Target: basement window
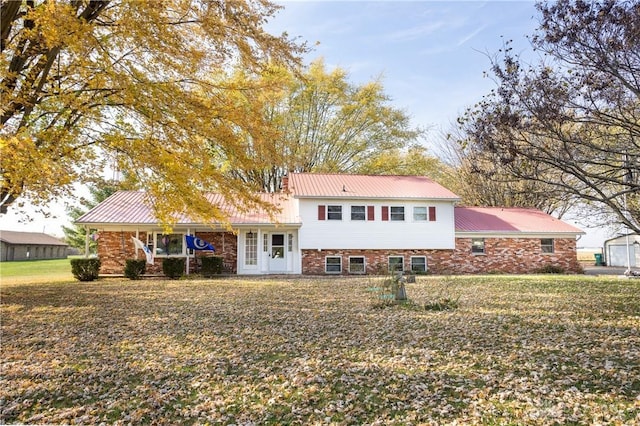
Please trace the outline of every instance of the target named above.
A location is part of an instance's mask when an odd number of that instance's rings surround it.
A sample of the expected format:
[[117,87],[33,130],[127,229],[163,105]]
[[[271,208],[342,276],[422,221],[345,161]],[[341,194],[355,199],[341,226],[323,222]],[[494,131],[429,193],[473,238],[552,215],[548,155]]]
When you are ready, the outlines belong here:
[[329,256],[325,258],[325,273],[330,274],[340,274],[342,271],[342,265],[341,267],[342,258],[339,256]]
[[352,274],[364,274],[366,270],[365,267],[365,258],[363,257],[349,257],[349,273]]
[[412,272],[423,273],[427,271],[426,257],[424,256],[412,256],[410,260],[411,262],[411,270]]
[[389,272],[399,272],[397,271],[403,272],[404,270],[404,260],[403,256],[390,256],[388,259],[388,268]]

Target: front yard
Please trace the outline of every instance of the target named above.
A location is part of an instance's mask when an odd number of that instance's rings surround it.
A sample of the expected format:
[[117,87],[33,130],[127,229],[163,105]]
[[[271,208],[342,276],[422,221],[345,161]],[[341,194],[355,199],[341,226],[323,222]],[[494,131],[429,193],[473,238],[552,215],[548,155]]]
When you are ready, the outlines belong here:
[[[144,281],[110,280],[88,283],[67,283],[3,285],[0,396],[0,423],[27,423],[282,424],[633,424],[640,422],[640,280],[603,279],[580,276],[531,276],[523,277],[427,277],[406,286],[414,307],[374,308],[374,295],[366,289],[376,286],[376,278],[195,280],[191,281]],[[449,311],[429,311],[420,306],[443,297],[459,298],[459,308]]]

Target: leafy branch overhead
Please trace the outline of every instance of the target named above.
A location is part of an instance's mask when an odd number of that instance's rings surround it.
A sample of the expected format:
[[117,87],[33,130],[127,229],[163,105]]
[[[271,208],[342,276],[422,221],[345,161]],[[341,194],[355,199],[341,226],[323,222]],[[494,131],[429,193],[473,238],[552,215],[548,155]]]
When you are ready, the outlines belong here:
[[591,2],[563,0],[558,2],[537,4],[541,15],[540,29],[531,38],[533,48],[545,55],[538,64],[527,66],[512,50],[509,44],[494,58],[492,70],[499,87],[459,119],[465,131],[464,149],[485,153],[499,161],[486,163],[488,175],[499,169],[505,169],[516,178],[539,183],[570,198],[579,199],[582,203],[599,209],[629,229],[640,232],[640,6],[637,2]]
[[213,147],[234,151],[238,162],[248,161],[242,150],[247,134],[265,133],[268,123],[254,114],[250,103],[262,97],[252,95],[279,89],[285,83],[276,75],[271,80],[238,79],[230,75],[238,67],[248,74],[259,74],[270,68],[293,68],[298,66],[299,56],[306,48],[291,41],[286,35],[272,36],[261,28],[280,8],[266,0],[246,2],[167,1],[163,2],[115,1],[29,1],[22,2],[2,1],[1,6],[1,40],[2,44],[0,92],[1,112],[0,142],[4,160],[0,169],[0,206],[5,210],[17,199],[25,198],[42,205],[52,198],[69,194],[74,181],[86,182],[101,172],[106,161],[116,162],[118,168],[135,176],[139,184],[149,190],[160,218],[170,224],[174,214],[190,208],[196,219],[219,219],[219,212],[210,209],[201,195],[202,188],[221,191],[240,204],[253,205],[257,202],[244,185],[221,172],[218,159],[210,155]]
[[[230,169],[230,175],[256,185],[268,192],[277,191],[281,186],[283,176],[290,172],[352,173],[405,174],[405,169],[422,174],[428,170],[398,165],[391,170],[387,168],[377,169],[379,157],[384,156],[398,161],[417,141],[423,134],[423,130],[411,126],[410,117],[407,113],[392,106],[381,82],[377,80],[358,85],[349,82],[347,72],[339,67],[329,71],[322,60],[316,60],[300,75],[289,73],[288,84],[278,96],[268,100],[259,113],[273,125],[275,133],[269,138],[256,138],[252,134],[248,140],[248,152],[252,159],[245,169],[241,167]],[[412,151],[416,153],[420,150],[416,148]]]

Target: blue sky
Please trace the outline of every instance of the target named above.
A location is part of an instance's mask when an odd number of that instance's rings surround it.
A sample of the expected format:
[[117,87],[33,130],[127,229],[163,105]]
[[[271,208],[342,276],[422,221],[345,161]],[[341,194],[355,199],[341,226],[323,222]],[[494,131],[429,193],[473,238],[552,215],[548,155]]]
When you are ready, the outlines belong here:
[[496,2],[472,1],[463,2],[403,1],[288,1],[278,3],[285,7],[267,27],[274,33],[285,31],[291,36],[307,40],[314,48],[307,56],[307,62],[322,56],[328,67],[340,67],[348,71],[352,83],[362,83],[381,77],[386,93],[392,97],[395,106],[404,110],[411,116],[414,125],[429,129],[446,128],[464,111],[465,107],[472,105],[496,85],[483,74],[490,66],[488,55],[493,55],[502,47],[505,40],[513,40],[516,50],[526,56],[534,54],[525,36],[533,33],[538,23],[534,2],[524,1]]
[[[412,119],[412,124],[428,130],[426,146],[431,148],[441,129],[446,131],[459,115],[495,87],[494,82],[483,74],[490,68],[489,57],[503,47],[505,40],[513,40],[513,48],[525,58],[533,58],[534,54],[526,36],[533,34],[538,24],[538,16],[534,2],[528,1],[325,1],[280,1],[284,8],[265,26],[271,33],[279,34],[285,31],[291,36],[306,40],[313,49],[305,58],[306,62],[322,57],[329,68],[340,67],[348,71],[350,81],[359,84],[379,78],[395,106],[406,111]],[[18,223],[19,217],[11,213],[3,218],[2,228],[29,231],[45,232],[61,235],[60,225],[68,222],[61,203],[55,203],[50,206],[58,218],[44,219],[40,214],[32,214],[33,221],[27,224]],[[603,233],[592,231],[581,245],[599,246],[606,237]]]

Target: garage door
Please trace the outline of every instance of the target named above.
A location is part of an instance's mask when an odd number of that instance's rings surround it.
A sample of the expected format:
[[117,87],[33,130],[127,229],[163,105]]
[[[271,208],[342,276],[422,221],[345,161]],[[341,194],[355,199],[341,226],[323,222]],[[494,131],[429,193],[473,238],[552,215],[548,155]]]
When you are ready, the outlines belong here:
[[[607,266],[614,266],[627,267],[627,249],[626,245],[609,245],[607,248]],[[639,264],[638,259],[640,252],[635,244],[631,244],[629,248],[631,255],[631,267],[637,267]]]

